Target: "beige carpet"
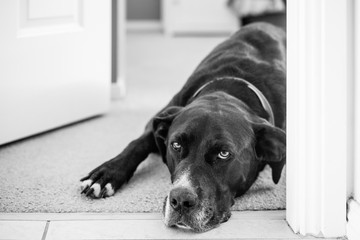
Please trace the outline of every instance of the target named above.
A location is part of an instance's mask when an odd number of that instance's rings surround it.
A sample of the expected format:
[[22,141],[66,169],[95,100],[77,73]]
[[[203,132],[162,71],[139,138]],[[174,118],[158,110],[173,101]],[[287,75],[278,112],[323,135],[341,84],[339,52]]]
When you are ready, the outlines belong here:
[[[168,172],[161,159],[154,155],[141,164],[131,181],[112,197],[99,200],[92,200],[80,195],[79,179],[92,169],[120,152],[129,142],[140,134],[149,118],[160,109],[181,86],[200,60],[223,38],[166,38],[158,34],[133,34],[128,36],[127,59],[127,84],[128,96],[123,100],[114,102],[109,114],[5,146],[0,147],[0,212],[159,212],[162,207],[162,202],[170,187],[170,180]],[[272,184],[269,168],[267,169],[247,194],[237,200],[233,210],[248,210],[285,209],[285,176],[284,171],[279,185]]]
[[[163,198],[167,195],[170,185],[169,173],[159,157],[151,156],[140,166],[131,181],[114,196],[106,199],[92,200],[80,195],[79,184],[79,179],[94,167],[118,153],[132,138],[141,132],[145,121],[151,114],[147,112],[136,112],[124,111],[118,104],[114,104],[111,113],[104,117],[94,119],[7,146],[0,148],[0,162],[1,166],[0,173],[0,212],[157,212],[161,210]],[[234,210],[255,209],[283,209],[285,205],[285,182],[283,177],[278,187],[272,183],[268,172],[261,177],[250,193],[237,201]]]

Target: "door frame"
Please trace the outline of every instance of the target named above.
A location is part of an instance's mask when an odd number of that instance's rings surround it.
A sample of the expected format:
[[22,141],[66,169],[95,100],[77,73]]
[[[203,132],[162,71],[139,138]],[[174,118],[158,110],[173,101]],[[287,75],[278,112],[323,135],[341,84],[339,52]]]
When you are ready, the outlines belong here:
[[353,83],[351,50],[352,28],[352,1],[334,0],[299,0],[287,2],[287,147],[287,191],[286,218],[293,231],[304,235],[310,235],[326,237],[338,237],[346,235],[347,168],[347,163],[352,161],[354,151],[352,133]]
[[126,0],[112,0],[112,70],[111,99],[116,100],[123,99],[126,95]]
[[355,0],[352,7],[353,11],[353,40],[352,44],[353,48],[353,51],[351,51],[353,60],[353,75],[354,83],[351,85],[354,90],[352,98],[355,104],[353,107],[353,125],[356,131],[353,131],[354,147],[353,161],[350,161],[348,165],[349,172],[348,179],[348,190],[350,198],[348,202],[347,231],[347,237],[351,240],[360,238],[360,232],[359,228],[360,224],[360,83],[360,43],[359,45],[360,37],[360,2]]

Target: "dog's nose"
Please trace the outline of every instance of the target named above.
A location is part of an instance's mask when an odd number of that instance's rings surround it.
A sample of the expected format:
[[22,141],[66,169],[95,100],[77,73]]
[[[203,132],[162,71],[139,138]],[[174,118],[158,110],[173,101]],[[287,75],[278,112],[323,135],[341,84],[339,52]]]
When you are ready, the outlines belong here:
[[185,188],[176,188],[170,191],[170,204],[173,209],[177,211],[182,210],[188,210],[194,207],[197,203],[197,196],[191,191]]

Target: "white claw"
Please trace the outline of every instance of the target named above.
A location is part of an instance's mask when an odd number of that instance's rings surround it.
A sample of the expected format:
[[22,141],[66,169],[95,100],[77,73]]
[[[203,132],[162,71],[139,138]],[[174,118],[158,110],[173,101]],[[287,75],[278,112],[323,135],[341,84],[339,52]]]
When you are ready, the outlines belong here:
[[99,197],[101,189],[101,188],[100,184],[96,183],[94,184],[90,187],[94,189],[93,195],[94,194],[95,197]]
[[81,184],[81,190],[85,189],[86,187],[91,186],[91,185],[93,181],[89,179],[88,180],[82,181]]
[[109,183],[108,182],[105,186],[106,190],[106,196],[110,196],[114,195],[115,192],[111,184]]

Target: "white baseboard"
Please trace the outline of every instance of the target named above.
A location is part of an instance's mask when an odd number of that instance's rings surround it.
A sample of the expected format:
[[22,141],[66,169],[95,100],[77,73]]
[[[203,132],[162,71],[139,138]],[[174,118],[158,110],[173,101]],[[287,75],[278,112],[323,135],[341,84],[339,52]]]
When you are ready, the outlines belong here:
[[163,30],[162,22],[159,20],[132,20],[128,20],[126,24],[126,28],[128,32],[135,32],[144,31],[149,32],[147,31],[155,32],[159,32]]
[[347,236],[349,240],[356,240],[360,239],[360,228],[359,230],[360,222],[360,204],[356,201],[353,199],[349,201],[348,206],[348,213],[347,232]]
[[124,81],[119,79],[118,82],[114,83],[111,84],[111,100],[116,100],[123,99],[126,95],[126,90],[125,83]]

